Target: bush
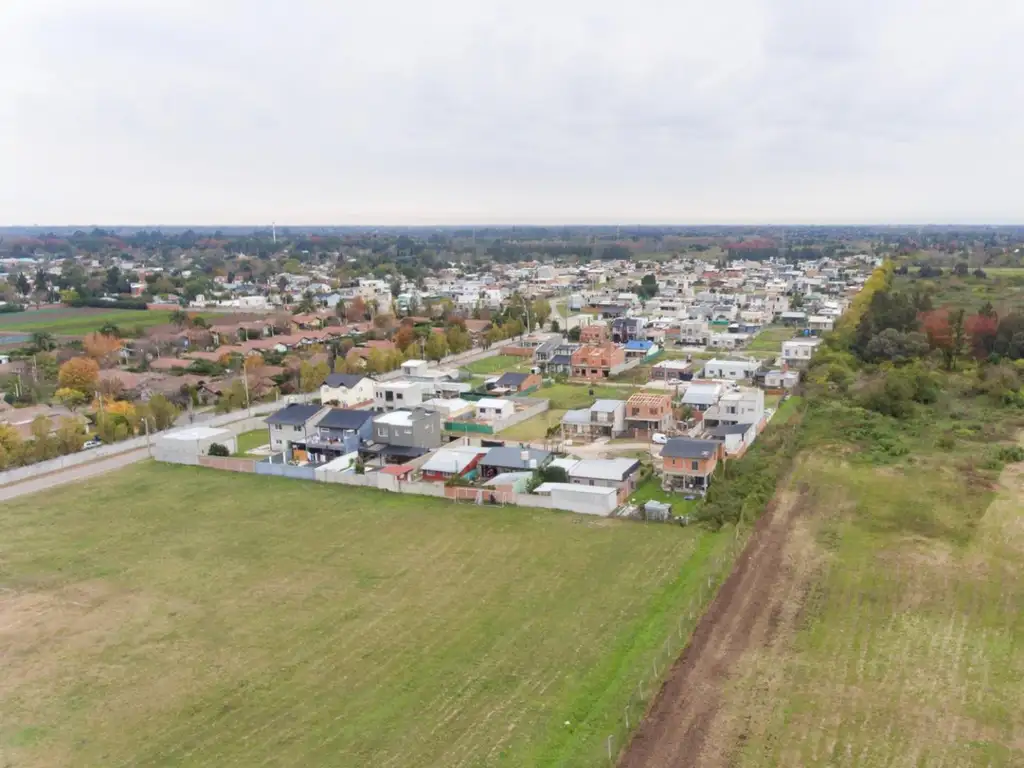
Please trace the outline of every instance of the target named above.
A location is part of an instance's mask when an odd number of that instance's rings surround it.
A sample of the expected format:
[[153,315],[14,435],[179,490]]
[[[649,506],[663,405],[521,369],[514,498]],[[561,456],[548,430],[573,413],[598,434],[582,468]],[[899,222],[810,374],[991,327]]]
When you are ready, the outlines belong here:
[[24,311],[25,309],[24,305],[13,303],[8,303],[0,305],[0,314],[15,313]]
[[114,301],[106,301],[99,299],[92,299],[78,298],[69,303],[69,306],[76,307],[84,307],[108,309],[143,310],[147,310],[147,302],[138,300],[119,299]]
[[1014,463],[1024,461],[1024,447],[1017,445],[1012,446],[1004,446],[999,449],[997,453],[997,457],[1001,462],[1010,463]]
[[222,444],[218,443],[214,443],[209,446],[208,455],[212,456],[223,457],[231,456],[228,448]]

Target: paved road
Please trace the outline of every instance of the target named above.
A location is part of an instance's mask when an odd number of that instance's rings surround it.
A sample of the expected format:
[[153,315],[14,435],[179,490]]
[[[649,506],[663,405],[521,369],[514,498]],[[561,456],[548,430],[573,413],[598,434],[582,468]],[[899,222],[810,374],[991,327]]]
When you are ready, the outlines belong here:
[[118,469],[148,458],[148,450],[143,448],[56,472],[36,478],[0,487],[0,501],[6,500],[48,489],[56,486],[85,479]]

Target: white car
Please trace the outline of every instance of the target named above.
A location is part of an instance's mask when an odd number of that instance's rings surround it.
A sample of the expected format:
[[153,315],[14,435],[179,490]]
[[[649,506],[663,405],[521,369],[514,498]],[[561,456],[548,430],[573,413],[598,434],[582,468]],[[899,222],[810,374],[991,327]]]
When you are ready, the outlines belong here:
[[97,448],[103,445],[102,441],[98,439],[90,439],[83,444],[82,449],[88,449]]
[[662,433],[654,433],[651,438],[653,443],[662,445],[666,444],[668,439],[666,435]]

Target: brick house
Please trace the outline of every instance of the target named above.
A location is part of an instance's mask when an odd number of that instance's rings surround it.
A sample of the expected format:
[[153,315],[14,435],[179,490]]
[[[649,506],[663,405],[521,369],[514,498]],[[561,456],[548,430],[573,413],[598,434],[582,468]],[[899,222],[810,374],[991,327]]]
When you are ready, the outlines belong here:
[[724,444],[715,440],[698,440],[687,438],[673,438],[668,440],[662,452],[663,464],[662,486],[665,491],[680,490],[704,494],[709,486],[711,477],[724,453]]
[[625,364],[625,351],[610,342],[605,342],[600,345],[588,345],[582,347],[571,355],[572,377],[591,381],[608,378],[611,374],[613,369],[619,368]]
[[636,437],[640,433],[662,432],[670,428],[673,422],[672,403],[671,396],[667,394],[637,393],[630,397],[626,403],[626,426]]
[[600,323],[596,323],[585,326],[581,329],[580,336],[580,342],[583,344],[601,344],[609,340],[610,334],[608,326]]

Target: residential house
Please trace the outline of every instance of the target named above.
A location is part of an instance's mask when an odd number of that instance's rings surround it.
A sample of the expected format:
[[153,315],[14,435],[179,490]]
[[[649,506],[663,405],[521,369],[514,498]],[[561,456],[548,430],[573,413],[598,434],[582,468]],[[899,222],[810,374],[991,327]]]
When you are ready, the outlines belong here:
[[599,345],[589,345],[583,346],[572,354],[572,377],[593,381],[605,379],[622,369],[625,364],[625,351],[611,342],[605,342]]
[[627,341],[624,346],[625,356],[627,360],[640,359],[656,355],[660,350],[652,341],[641,339]]
[[385,382],[379,381],[374,382],[374,410],[378,412],[387,412],[411,408],[421,405],[424,399],[424,383],[405,380],[393,380]]
[[671,428],[675,422],[672,410],[672,397],[667,394],[637,393],[627,400],[625,417],[626,427],[637,437],[655,432],[663,432]]
[[781,389],[790,390],[796,387],[800,379],[800,375],[799,371],[793,370],[781,371],[783,370],[772,370],[765,373],[764,378],[764,386],[768,389]]
[[613,487],[593,486],[568,483],[546,482],[534,489],[534,494],[550,497],[557,507],[563,509],[569,509],[581,514],[590,514],[600,516],[609,516],[619,506],[617,490]]
[[538,388],[542,385],[542,380],[539,374],[507,372],[498,377],[496,381],[487,384],[488,391],[503,395],[522,394]]
[[547,372],[551,372],[550,367],[553,361],[557,358],[570,358],[569,363],[571,367],[571,354],[581,346],[564,338],[555,338],[545,342],[535,349],[533,359],[535,364],[543,370]]
[[616,488],[619,504],[624,503],[636,488],[641,464],[639,460],[626,458],[615,459],[591,459],[577,462],[567,473],[572,484],[612,488]]
[[753,379],[760,367],[760,363],[755,360],[733,360],[711,359],[704,364],[703,377],[710,379],[722,379],[736,381]]
[[756,425],[748,423],[739,423],[737,424],[721,424],[705,431],[706,436],[723,444],[724,456],[728,458],[740,458],[754,441],[758,434]]
[[583,327],[580,334],[580,343],[586,345],[598,345],[602,344],[610,339],[609,327],[603,323],[594,323]]
[[782,345],[782,360],[788,367],[801,369],[807,367],[817,347],[822,343],[820,338],[803,338],[784,341]]
[[33,423],[40,418],[45,420],[47,434],[52,434],[59,429],[63,420],[67,418],[84,426],[88,423],[86,417],[59,406],[37,405],[23,408],[8,408],[0,411],[0,424],[5,424],[13,428],[23,440],[33,439]]
[[808,317],[807,328],[813,332],[819,335],[823,333],[832,331],[834,326],[834,318],[829,316],[819,315],[812,315]]
[[733,424],[742,423],[755,425],[760,432],[765,416],[765,395],[762,389],[755,387],[732,387],[722,393],[717,403],[706,410],[703,415],[704,422],[709,426],[714,426],[718,424]]
[[724,444],[715,440],[701,440],[677,437],[669,439],[662,450],[663,468],[662,487],[667,491],[678,490],[704,494],[709,486],[712,475],[718,463],[724,456]]
[[477,402],[477,420],[485,422],[492,422],[507,419],[515,414],[515,406],[513,401],[508,399],[484,398]]
[[625,422],[626,402],[622,400],[602,399],[595,402],[590,408],[570,410],[564,414],[561,423],[562,439],[594,439],[602,437],[614,438],[622,435],[625,431]]
[[464,478],[472,478],[481,459],[492,449],[469,446],[456,446],[438,449],[421,467],[423,481],[445,482],[456,476]]
[[708,382],[693,382],[687,388],[682,398],[682,404],[689,407],[696,413],[701,414],[718,403],[725,388],[720,384]]
[[374,401],[374,383],[372,379],[358,374],[345,374],[335,373],[329,375],[320,389],[320,399],[323,404],[335,404],[347,408],[351,408],[361,404]]
[[800,311],[784,311],[780,313],[780,319],[782,324],[788,327],[796,327],[801,328],[806,326],[807,322],[807,313]]
[[476,411],[476,403],[459,398],[434,398],[423,403],[421,407],[434,410],[440,413],[443,421],[462,420],[470,421],[474,418]]
[[[572,372],[572,353],[566,354],[557,354],[551,357],[546,366],[545,371],[548,375],[555,376],[562,375],[569,376]],[[579,345],[575,345],[572,352],[579,348]]]
[[341,456],[356,452],[363,444],[373,439],[373,412],[368,410],[358,410],[343,408],[330,408],[312,422],[312,428],[302,441],[294,440],[292,444],[293,457],[298,456],[300,449],[311,463],[325,463]]
[[655,364],[650,371],[650,381],[690,381],[693,377],[692,368],[693,366],[691,362],[677,359],[668,359]]
[[314,404],[291,404],[270,415],[266,420],[269,429],[271,440],[271,447],[275,452],[282,451],[289,451],[292,443],[299,442],[304,443],[310,434],[314,433],[316,423],[321,415],[327,412],[329,408]]
[[611,328],[611,341],[621,344],[643,338],[643,331],[645,326],[645,322],[644,318],[636,317],[617,317],[612,321]]
[[702,319],[688,319],[680,322],[679,327],[679,344],[686,346],[707,346],[710,338],[710,328],[708,322]]
[[708,347],[713,349],[736,350],[743,348],[748,344],[752,337],[750,333],[727,333],[711,333],[709,338]]
[[530,448],[506,447],[493,447],[479,463],[482,477],[486,479],[491,479],[503,473],[509,472],[532,471],[546,466],[553,459],[553,454],[547,451]]
[[372,457],[379,457],[381,462],[400,463],[419,457],[439,447],[442,441],[442,424],[441,415],[436,411],[423,408],[416,408],[412,410],[396,410],[375,417],[373,421],[373,444],[363,447],[360,452]]

